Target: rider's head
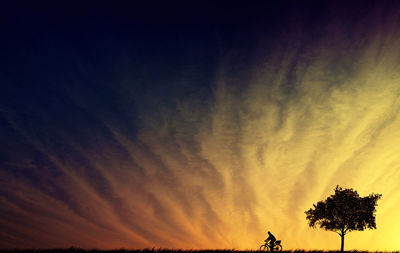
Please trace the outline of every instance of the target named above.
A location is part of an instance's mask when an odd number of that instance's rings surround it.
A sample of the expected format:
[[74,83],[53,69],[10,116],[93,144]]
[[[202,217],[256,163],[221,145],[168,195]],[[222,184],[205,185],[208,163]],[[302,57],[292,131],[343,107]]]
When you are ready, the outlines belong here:
[[269,234],[271,234],[269,230],[268,233]]

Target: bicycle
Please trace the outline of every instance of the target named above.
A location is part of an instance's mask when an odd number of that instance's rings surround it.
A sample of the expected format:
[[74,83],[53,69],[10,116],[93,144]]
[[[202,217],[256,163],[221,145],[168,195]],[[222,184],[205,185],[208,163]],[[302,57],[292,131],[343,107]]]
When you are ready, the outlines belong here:
[[260,247],[260,251],[282,251],[282,249],[281,240],[276,240],[272,248],[270,246],[266,241],[265,244],[261,245]]

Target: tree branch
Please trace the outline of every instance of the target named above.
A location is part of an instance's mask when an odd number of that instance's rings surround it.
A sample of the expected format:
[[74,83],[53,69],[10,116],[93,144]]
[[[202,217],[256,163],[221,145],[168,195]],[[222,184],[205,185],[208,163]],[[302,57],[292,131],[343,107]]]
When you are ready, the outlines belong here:
[[332,231],[334,232],[341,236],[342,236],[340,232],[333,230]]

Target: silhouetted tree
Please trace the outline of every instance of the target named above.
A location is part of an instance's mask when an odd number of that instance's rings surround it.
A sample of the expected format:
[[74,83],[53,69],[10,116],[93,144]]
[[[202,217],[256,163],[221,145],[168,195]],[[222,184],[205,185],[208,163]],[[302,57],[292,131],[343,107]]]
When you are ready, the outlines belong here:
[[338,186],[335,189],[335,194],[331,195],[324,201],[320,201],[305,213],[310,227],[315,227],[317,224],[321,228],[335,232],[341,236],[341,250],[343,253],[344,247],[344,238],[347,233],[355,230],[362,231],[366,228],[372,229],[376,229],[375,214],[377,202],[381,197],[382,195],[373,193],[365,197],[360,197],[358,193],[352,189],[343,189]]

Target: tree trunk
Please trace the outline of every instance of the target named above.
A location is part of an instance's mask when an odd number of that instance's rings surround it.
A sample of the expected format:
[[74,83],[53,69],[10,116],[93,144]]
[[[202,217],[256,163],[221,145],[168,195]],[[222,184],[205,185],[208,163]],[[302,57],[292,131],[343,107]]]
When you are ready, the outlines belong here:
[[342,234],[341,235],[341,252],[344,252],[344,236],[346,235]]

